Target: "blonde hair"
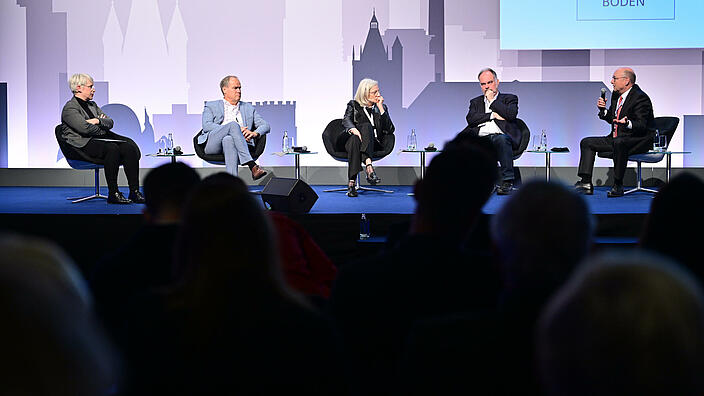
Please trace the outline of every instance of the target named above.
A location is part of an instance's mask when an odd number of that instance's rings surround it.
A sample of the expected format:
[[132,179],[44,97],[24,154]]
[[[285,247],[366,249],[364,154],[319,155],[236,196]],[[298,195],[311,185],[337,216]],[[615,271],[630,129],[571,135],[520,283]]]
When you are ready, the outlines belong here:
[[378,81],[369,78],[365,78],[360,81],[354,99],[357,103],[365,107],[373,104],[368,101],[369,92],[374,86],[378,86]]
[[94,82],[93,78],[90,75],[86,74],[82,74],[78,73],[80,74],[73,74],[69,79],[69,84],[70,88],[73,93],[76,93],[77,88],[80,84],[82,86],[89,82]]

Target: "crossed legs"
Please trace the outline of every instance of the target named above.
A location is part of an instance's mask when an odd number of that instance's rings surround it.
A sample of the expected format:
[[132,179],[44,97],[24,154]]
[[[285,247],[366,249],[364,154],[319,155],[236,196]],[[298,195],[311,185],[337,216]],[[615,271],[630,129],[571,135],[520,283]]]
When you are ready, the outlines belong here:
[[247,165],[251,168],[256,165],[253,160],[249,151],[249,146],[242,133],[240,126],[235,122],[230,122],[221,128],[211,131],[208,135],[205,147],[205,154],[216,154],[223,153],[225,158],[226,171],[234,176],[238,176],[237,169],[240,164]]

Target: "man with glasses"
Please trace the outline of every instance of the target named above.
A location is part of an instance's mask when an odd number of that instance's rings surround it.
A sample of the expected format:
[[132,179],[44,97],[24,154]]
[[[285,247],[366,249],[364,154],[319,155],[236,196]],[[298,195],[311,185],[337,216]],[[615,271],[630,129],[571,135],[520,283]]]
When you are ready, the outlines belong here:
[[206,102],[202,116],[202,132],[198,137],[198,144],[205,144],[205,154],[224,154],[227,172],[238,177],[238,165],[245,165],[249,167],[254,181],[268,174],[253,160],[248,147],[255,145],[255,138],[270,131],[270,126],[256,111],[250,103],[240,101],[242,88],[240,81],[236,76],[225,76],[220,83],[220,88],[223,95],[223,99]]
[[653,132],[651,127],[654,119],[652,103],[647,94],[636,84],[636,75],[632,69],[624,67],[616,70],[611,79],[613,89],[611,104],[607,109],[605,98],[600,97],[597,102],[599,118],[612,125],[609,134],[603,137],[588,137],[581,140],[580,147],[580,159],[578,174],[582,179],[575,184],[576,191],[589,195],[593,194],[592,173],[596,154],[602,152],[612,152],[614,165],[614,184],[606,196],[611,197],[620,197],[624,195],[623,180],[629,155],[648,152],[652,144]]

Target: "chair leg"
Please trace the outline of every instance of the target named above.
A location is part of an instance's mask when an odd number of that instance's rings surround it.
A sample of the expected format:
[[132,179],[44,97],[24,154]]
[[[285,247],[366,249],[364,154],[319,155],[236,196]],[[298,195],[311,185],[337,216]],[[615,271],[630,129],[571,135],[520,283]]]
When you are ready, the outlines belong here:
[[[358,191],[370,191],[388,193],[393,193],[393,191],[391,190],[387,190],[369,187],[365,187],[360,185],[360,176],[358,172],[355,182],[355,189]],[[347,187],[343,187],[345,188],[338,188],[325,190],[322,192],[334,192],[347,191]]]
[[72,201],[72,203],[77,203],[86,201],[94,199],[107,199],[108,197],[100,194],[99,177],[99,169],[94,169],[94,181],[95,191],[93,195],[82,197],[66,198]]
[[366,191],[370,191],[388,193],[393,193],[393,191],[391,190],[386,190],[377,188],[369,187],[365,187],[361,185],[360,180],[360,176],[358,172],[357,177],[355,183],[355,187],[359,192],[359,190]]
[[624,195],[639,191],[653,193],[657,193],[657,190],[650,189],[642,187],[642,163],[639,161],[637,161],[637,184],[635,188],[629,190],[624,192]]

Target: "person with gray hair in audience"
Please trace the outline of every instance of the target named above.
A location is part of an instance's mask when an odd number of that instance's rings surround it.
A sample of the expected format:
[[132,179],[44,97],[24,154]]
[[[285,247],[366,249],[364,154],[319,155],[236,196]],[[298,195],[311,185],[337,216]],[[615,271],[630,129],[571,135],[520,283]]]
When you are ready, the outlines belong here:
[[547,395],[620,395],[702,395],[704,390],[704,302],[701,289],[690,273],[664,257],[638,252],[621,252],[596,256],[584,263],[573,277],[551,300],[543,312],[537,330],[537,352],[540,371]]

